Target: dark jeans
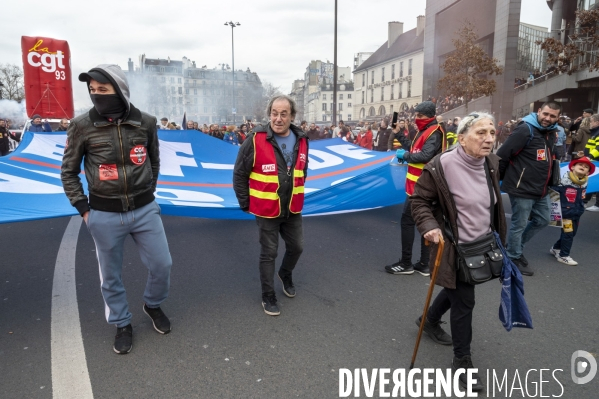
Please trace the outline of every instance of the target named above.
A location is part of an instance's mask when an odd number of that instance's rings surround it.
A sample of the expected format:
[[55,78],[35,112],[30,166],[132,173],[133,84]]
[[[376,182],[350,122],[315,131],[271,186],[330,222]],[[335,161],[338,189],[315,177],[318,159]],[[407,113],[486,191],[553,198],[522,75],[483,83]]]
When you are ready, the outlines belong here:
[[459,358],[467,355],[471,355],[470,346],[472,339],[472,315],[475,304],[475,293],[474,286],[460,281],[456,281],[456,289],[443,288],[436,297],[428,311],[427,318],[430,322],[435,323],[441,320],[441,317],[451,308],[450,317],[451,333],[453,344],[454,355]]
[[564,232],[562,227],[560,239],[553,245],[553,249],[560,249],[559,255],[562,257],[566,257],[570,255],[570,252],[573,244],[573,240],[577,232],[579,224],[579,219],[573,219],[572,222],[573,231],[568,233]]
[[548,195],[540,199],[530,199],[509,195],[512,211],[511,223],[507,241],[508,243],[507,254],[510,259],[520,259],[525,244],[536,234],[547,226],[550,220],[550,200]]
[[[405,201],[401,221],[401,233],[402,253],[400,261],[401,264],[406,266],[412,264],[412,253],[415,236],[415,222],[412,216],[411,209],[412,202],[409,196]],[[428,267],[430,255],[429,247],[425,246],[425,240],[421,235],[421,251],[420,262]]]
[[256,221],[259,228],[259,241],[261,245],[260,261],[259,264],[261,284],[263,293],[274,292],[274,284],[275,262],[278,250],[279,233],[285,242],[286,251],[283,258],[280,270],[282,275],[290,275],[295,267],[303,251],[303,237],[302,218],[301,214],[293,214],[287,218],[268,218],[256,217]]

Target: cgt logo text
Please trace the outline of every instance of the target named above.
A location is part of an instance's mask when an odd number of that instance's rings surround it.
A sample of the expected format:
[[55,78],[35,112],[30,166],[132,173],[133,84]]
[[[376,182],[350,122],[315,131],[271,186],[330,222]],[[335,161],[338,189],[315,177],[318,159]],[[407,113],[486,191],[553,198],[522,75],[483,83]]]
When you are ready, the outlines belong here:
[[[461,397],[479,397],[479,393],[471,391],[475,380],[472,374],[478,372],[478,369],[459,370],[452,374],[452,369],[435,369],[431,368],[406,370],[402,369],[372,369],[369,376],[369,369],[358,369],[352,370],[341,368],[339,372],[339,397],[364,397],[368,398],[377,397],[424,398]],[[559,378],[564,379],[564,369],[531,369],[525,372],[513,371],[497,372],[493,370],[486,370],[486,395],[481,393],[481,397],[525,398],[544,397],[563,397],[565,390]],[[571,378],[575,384],[585,384],[593,379],[597,371],[597,364],[595,358],[588,352],[578,350],[571,357]],[[466,375],[467,385],[464,389],[460,384],[459,379],[461,375]]]

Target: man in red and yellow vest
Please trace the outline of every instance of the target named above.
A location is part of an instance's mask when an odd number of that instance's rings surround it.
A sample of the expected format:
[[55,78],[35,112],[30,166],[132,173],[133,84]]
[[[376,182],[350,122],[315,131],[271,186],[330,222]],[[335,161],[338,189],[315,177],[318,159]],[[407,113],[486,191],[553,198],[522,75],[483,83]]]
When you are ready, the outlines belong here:
[[[423,167],[435,156],[445,150],[446,145],[444,131],[435,118],[436,112],[436,105],[430,101],[425,101],[415,107],[415,122],[419,130],[412,140],[403,134],[395,134],[402,147],[395,152],[399,161],[407,162],[408,166],[406,178],[406,188],[407,198],[405,202],[401,219],[401,231],[402,253],[400,260],[384,267],[387,272],[393,274],[412,274],[416,271],[425,276],[430,276],[429,263],[429,248],[424,244],[424,240],[421,236],[421,256],[418,262],[412,265],[412,250],[415,237],[415,222],[412,216],[410,196],[413,194],[415,185],[422,172]],[[395,127],[394,133],[399,133],[399,128]]]
[[241,210],[255,215],[259,228],[261,249],[259,266],[262,289],[262,305],[266,314],[275,316],[280,314],[274,289],[275,260],[277,256],[279,233],[285,242],[286,250],[281,266],[277,274],[283,285],[283,293],[292,299],[296,293],[292,278],[292,273],[303,250],[302,212],[304,199],[304,186],[307,175],[308,155],[308,138],[305,132],[291,123],[296,113],[296,103],[286,95],[273,97],[269,103],[267,110],[270,121],[265,127],[257,126],[246,139],[240,148],[234,169],[233,185]]

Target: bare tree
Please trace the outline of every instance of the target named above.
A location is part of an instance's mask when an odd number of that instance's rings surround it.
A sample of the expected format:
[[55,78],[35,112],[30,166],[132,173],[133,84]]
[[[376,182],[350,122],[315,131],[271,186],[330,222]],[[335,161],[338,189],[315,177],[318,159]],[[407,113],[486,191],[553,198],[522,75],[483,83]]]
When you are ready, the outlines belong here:
[[265,110],[269,100],[274,96],[282,94],[279,86],[275,86],[271,83],[266,81],[262,81],[261,90],[257,91],[252,87],[248,87],[249,92],[244,96],[249,110],[260,120],[266,118]]
[[14,100],[20,102],[25,98],[23,76],[23,70],[19,66],[12,64],[0,64],[0,98]]
[[478,36],[473,25],[468,21],[456,32],[458,38],[452,40],[455,50],[449,55],[441,66],[446,74],[438,82],[438,88],[448,94],[452,94],[458,97],[463,97],[466,110],[468,113],[468,102],[479,97],[492,95],[496,90],[496,83],[491,76],[503,74],[503,68],[498,65],[499,61],[495,58],[491,58],[477,42]]
[[599,9],[592,10],[580,10],[576,11],[576,24],[574,33],[568,36],[568,43],[566,44],[555,38],[548,38],[542,41],[537,41],[536,44],[541,46],[541,48],[547,52],[547,64],[559,72],[566,73],[570,75],[576,71],[588,68],[591,71],[599,69],[599,58],[597,51],[599,48]]

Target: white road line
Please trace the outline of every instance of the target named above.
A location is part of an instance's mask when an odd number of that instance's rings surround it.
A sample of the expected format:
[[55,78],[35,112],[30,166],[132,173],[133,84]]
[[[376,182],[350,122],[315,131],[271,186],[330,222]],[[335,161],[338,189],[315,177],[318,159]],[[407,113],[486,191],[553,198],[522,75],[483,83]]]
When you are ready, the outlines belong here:
[[51,323],[51,353],[53,397],[63,399],[94,399],[86,361],[81,331],[77,300],[75,272],[76,250],[79,232],[82,220],[81,216],[73,216],[66,229],[58,252],[53,281]]

